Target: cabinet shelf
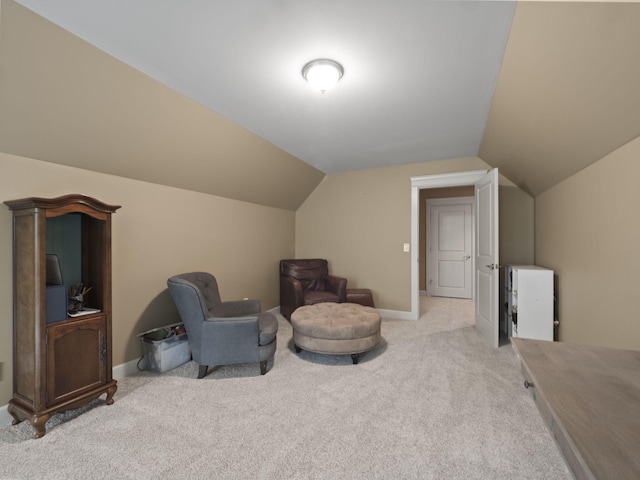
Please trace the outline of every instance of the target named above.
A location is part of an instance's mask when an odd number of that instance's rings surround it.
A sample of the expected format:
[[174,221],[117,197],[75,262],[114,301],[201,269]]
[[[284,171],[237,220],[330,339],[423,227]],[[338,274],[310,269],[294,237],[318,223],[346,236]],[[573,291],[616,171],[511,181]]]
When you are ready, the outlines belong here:
[[[106,393],[106,404],[112,404],[118,383],[112,379],[111,259],[111,215],[120,207],[107,204],[83,195],[72,194],[51,199],[35,197],[3,202],[13,211],[14,289],[14,318],[13,397],[8,406],[14,424],[28,419],[35,430],[36,439],[46,434],[46,422],[53,414],[81,406]],[[46,322],[46,253],[54,253],[62,258],[62,263],[68,265],[67,275],[92,288],[85,301],[100,311],[74,316],[51,323]]]

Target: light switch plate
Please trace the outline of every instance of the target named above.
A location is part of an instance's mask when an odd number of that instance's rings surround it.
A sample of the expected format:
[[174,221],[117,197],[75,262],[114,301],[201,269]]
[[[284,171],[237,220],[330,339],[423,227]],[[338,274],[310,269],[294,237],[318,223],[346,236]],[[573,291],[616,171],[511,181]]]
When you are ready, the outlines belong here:
[[403,247],[403,251],[405,252],[409,252],[410,250],[410,244],[408,243],[404,243]]

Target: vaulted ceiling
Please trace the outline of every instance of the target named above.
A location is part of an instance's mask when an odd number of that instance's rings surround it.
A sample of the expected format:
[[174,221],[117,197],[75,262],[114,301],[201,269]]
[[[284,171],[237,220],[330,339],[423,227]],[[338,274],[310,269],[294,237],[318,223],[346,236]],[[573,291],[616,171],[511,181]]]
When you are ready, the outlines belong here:
[[[255,148],[239,155],[278,156],[279,167],[292,177],[304,176],[311,187],[326,173],[477,155],[531,194],[535,196],[640,135],[640,3],[381,0],[275,0],[169,1],[147,0],[16,0],[20,4],[113,57],[184,96],[217,116],[199,122],[202,136],[222,135],[211,130],[221,119],[256,135]],[[181,155],[181,174],[126,161],[108,168],[75,162],[79,166],[206,192],[201,173],[206,155],[199,151]],[[332,58],[344,65],[345,75],[334,89],[323,95],[311,90],[300,74],[303,65],[314,58]],[[19,154],[31,152],[0,133],[0,146]],[[293,202],[271,201],[272,205],[294,208],[304,196],[304,187]],[[213,193],[225,195],[226,178]],[[159,107],[158,115],[172,115],[168,106]],[[224,136],[241,134],[227,125]],[[268,165],[257,176],[268,177]],[[246,200],[260,202],[259,194]],[[44,158],[65,164],[62,158]]]

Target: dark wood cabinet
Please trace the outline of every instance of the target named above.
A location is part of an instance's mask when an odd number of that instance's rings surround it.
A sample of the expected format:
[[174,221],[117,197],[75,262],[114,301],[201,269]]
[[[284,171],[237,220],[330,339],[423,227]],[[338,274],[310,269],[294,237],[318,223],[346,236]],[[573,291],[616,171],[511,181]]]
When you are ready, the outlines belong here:
[[104,314],[90,318],[53,324],[47,327],[47,382],[48,388],[46,401],[48,406],[69,400],[104,385],[106,381],[106,327]]
[[[112,379],[111,330],[111,215],[120,207],[106,204],[89,197],[74,194],[51,199],[29,198],[4,202],[13,211],[14,251],[13,397],[7,409],[14,419],[14,424],[28,419],[35,430],[36,437],[42,437],[46,433],[45,424],[52,414],[79,407],[106,393],[106,404],[112,404],[118,383]],[[85,305],[97,312],[47,321],[46,257],[48,253],[59,253],[66,268],[65,276],[80,282],[90,289],[84,297]],[[57,238],[52,235],[53,229],[57,231]]]

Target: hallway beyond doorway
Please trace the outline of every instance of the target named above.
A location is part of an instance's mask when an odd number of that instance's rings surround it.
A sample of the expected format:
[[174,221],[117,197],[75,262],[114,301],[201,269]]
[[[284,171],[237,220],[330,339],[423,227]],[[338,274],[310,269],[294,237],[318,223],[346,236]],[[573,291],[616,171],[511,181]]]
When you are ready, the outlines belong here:
[[420,296],[420,316],[418,321],[423,322],[427,322],[434,331],[445,331],[474,326],[475,322],[475,304],[473,299],[466,299],[426,296]]

